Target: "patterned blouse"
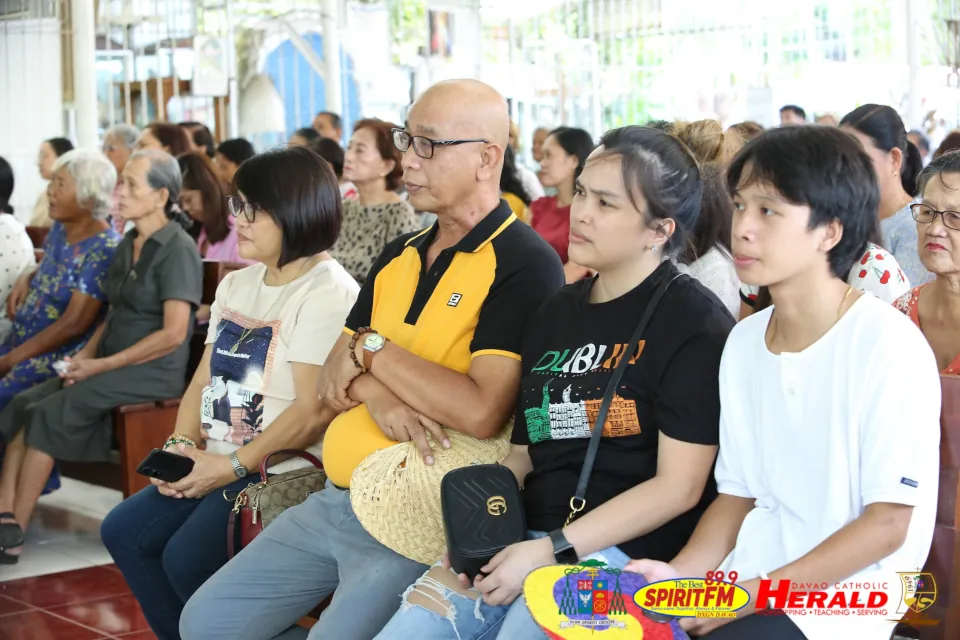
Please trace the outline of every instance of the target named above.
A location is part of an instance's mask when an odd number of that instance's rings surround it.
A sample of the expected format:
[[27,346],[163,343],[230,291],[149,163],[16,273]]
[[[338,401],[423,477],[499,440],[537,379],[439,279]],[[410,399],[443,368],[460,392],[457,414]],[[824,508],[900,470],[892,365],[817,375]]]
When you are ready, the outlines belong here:
[[361,205],[358,200],[344,200],[342,221],[339,238],[329,253],[338,262],[359,282],[363,282],[379,255],[388,243],[401,235],[419,230],[423,228],[412,206],[407,201],[369,206]]
[[[29,340],[60,319],[75,291],[105,302],[107,297],[104,287],[105,276],[114,256],[120,238],[114,230],[109,228],[93,236],[74,244],[67,243],[65,228],[59,223],[55,223],[45,241],[45,254],[32,280],[28,295],[17,311],[11,332],[6,344],[12,349]],[[92,323],[86,333],[71,340],[54,351],[33,359],[34,366],[46,369],[54,362],[66,355],[71,355],[83,345],[98,326],[107,309],[104,304],[99,319]]]
[[[892,303],[910,290],[910,281],[901,269],[896,258],[884,249],[872,243],[868,243],[866,251],[859,261],[854,264],[849,273],[847,281],[853,288],[867,292],[888,303]],[[740,290],[741,301],[753,308],[760,287],[743,284]]]
[[[918,310],[920,291],[930,283],[926,283],[912,289],[906,294],[899,298],[893,303],[895,308],[909,317],[917,327],[922,329],[920,325],[919,310]],[[940,372],[942,374],[960,374],[960,354],[958,354],[948,366]]]

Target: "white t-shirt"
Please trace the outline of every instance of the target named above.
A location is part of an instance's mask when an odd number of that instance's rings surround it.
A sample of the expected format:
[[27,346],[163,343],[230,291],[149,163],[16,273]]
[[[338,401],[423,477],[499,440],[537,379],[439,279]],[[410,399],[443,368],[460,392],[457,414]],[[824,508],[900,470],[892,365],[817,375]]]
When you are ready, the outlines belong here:
[[[296,399],[291,363],[322,365],[342,331],[346,318],[359,293],[357,282],[334,260],[325,260],[317,264],[302,276],[286,285],[270,286],[263,283],[266,266],[258,264],[230,273],[219,285],[211,311],[210,328],[206,342],[213,345],[211,360],[211,379],[202,394],[201,419],[209,452],[227,455],[254,438],[271,424]],[[277,473],[304,466],[304,461],[294,459],[272,466],[270,470]],[[320,458],[322,441],[307,450]]]
[[740,307],[740,282],[731,256],[720,247],[714,247],[690,265],[676,264],[679,271],[687,274],[698,281],[715,294],[731,313],[735,319],[739,317]]
[[12,328],[12,323],[5,313],[6,301],[16,281],[23,271],[36,266],[33,244],[26,232],[25,227],[12,214],[0,214],[0,311],[0,341],[5,341]]
[[764,337],[773,308],[768,308],[739,322],[729,336],[722,357],[720,373],[721,423],[716,478],[719,492],[757,501],[740,528],[735,548],[719,568],[738,571],[740,583],[770,573],[802,557],[859,516],[870,503],[885,502],[915,506],[904,546],[847,581],[888,582],[889,616],[790,616],[810,640],[853,638],[860,640],[889,640],[892,630],[903,591],[897,572],[915,571],[924,565],[931,547],[938,491],[941,392],[935,356],[919,329],[904,315],[878,298],[865,295],[818,341],[800,353],[771,354]]

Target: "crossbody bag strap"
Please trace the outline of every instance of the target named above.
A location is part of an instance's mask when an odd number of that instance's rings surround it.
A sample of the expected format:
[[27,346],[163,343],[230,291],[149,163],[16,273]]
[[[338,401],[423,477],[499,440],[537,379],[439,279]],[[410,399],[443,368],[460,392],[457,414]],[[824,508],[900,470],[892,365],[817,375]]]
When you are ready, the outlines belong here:
[[632,336],[628,345],[610,379],[601,403],[575,493],[570,502],[571,511],[564,526],[568,526],[573,520],[586,506],[585,495],[594,464],[607,414],[626,368],[639,344],[641,338],[663,296],[674,281],[683,274],[678,274],[663,281],[655,292],[647,306]]

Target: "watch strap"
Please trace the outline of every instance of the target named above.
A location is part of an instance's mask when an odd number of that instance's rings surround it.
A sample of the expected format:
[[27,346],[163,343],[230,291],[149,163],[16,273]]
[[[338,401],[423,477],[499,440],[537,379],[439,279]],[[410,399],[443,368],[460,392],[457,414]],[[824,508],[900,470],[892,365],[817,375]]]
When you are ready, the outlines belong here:
[[363,363],[362,363],[364,372],[370,371],[371,366],[374,355],[384,348],[385,345],[388,340],[384,337],[384,341],[382,345],[376,350],[368,350],[365,346],[363,349]]
[[236,450],[229,455],[229,460],[233,468],[234,472],[238,479],[241,479],[247,476],[247,472],[240,462]]
[[578,557],[572,544],[566,538],[562,530],[559,528],[549,532],[549,537],[553,545],[554,556],[557,562],[564,564],[573,564],[577,562]]

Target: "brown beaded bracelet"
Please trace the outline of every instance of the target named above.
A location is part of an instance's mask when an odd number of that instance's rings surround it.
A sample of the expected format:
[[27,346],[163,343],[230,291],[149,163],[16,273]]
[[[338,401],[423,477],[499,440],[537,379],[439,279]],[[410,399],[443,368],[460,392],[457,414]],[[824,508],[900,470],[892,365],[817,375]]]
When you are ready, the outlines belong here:
[[377,332],[370,327],[360,327],[353,335],[349,345],[351,359],[357,368],[358,368],[365,372],[366,370],[363,365],[358,359],[356,355],[356,348],[359,338],[363,335]]

